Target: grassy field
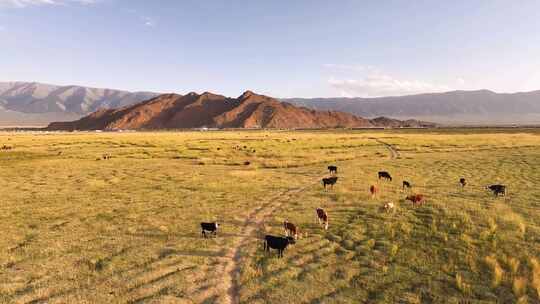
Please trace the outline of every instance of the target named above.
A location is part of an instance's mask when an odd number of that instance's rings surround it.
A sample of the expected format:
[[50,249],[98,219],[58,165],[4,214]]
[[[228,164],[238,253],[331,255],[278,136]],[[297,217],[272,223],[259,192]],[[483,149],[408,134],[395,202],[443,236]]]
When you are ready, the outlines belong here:
[[[0,146],[13,147],[0,153],[0,303],[540,303],[540,131],[534,130],[457,130],[345,131],[282,132],[274,131],[151,133],[0,133]],[[302,233],[297,243],[288,248],[283,259],[263,252],[261,239],[265,233],[281,235],[284,218],[298,225]],[[337,164],[339,180],[334,189],[324,192],[320,182],[329,164]],[[217,238],[202,239],[198,223],[215,220],[223,224]],[[504,182],[509,188],[508,196],[496,198],[484,189],[485,185]],[[316,207],[326,208],[330,218],[329,230],[325,231],[314,221]],[[416,208],[403,200],[409,192],[427,195],[427,203]],[[377,171],[387,169],[394,177],[394,182],[378,182]],[[387,214],[379,209],[386,202],[396,203],[396,210]],[[373,200],[367,189],[374,183],[382,190]],[[413,183],[412,191],[401,190],[402,179]],[[470,184],[462,190],[458,183],[459,177],[465,177]],[[104,153],[112,157],[104,161]]]

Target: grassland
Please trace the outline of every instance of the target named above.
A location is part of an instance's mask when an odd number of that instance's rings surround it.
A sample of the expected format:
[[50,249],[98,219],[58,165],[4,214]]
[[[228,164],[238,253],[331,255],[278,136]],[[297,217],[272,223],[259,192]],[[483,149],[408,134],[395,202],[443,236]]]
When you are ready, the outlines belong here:
[[[540,303],[540,130],[515,130],[353,131],[285,132],[273,131],[152,133],[0,133],[0,147],[6,145],[14,148],[0,153],[0,303],[407,303]],[[260,239],[265,233],[282,234],[281,222],[286,219],[300,226],[303,235],[297,244],[288,248],[283,259],[263,252]],[[319,181],[329,163],[339,166],[339,182],[333,190],[324,192]],[[426,194],[428,203],[418,208],[403,200],[407,193],[400,188],[403,178],[413,183],[412,192]],[[202,239],[197,223],[213,220],[223,223],[218,238]],[[483,189],[484,185],[501,182],[509,186],[509,195],[497,199]],[[325,207],[331,219],[328,232],[315,223],[315,207]],[[396,177],[392,183],[376,181],[376,172],[384,168]],[[378,197],[372,200],[367,188],[374,183],[382,189]],[[386,213],[379,210],[385,201],[397,204],[395,212]],[[470,183],[464,190],[458,185],[458,178],[464,176]],[[398,152],[393,159],[390,147]]]

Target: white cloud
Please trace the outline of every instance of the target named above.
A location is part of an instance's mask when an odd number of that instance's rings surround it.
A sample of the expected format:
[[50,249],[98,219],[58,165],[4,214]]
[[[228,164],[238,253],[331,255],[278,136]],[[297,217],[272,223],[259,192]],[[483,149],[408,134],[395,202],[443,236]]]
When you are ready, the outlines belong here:
[[155,20],[153,18],[144,16],[145,17],[142,17],[143,22],[145,26],[150,27],[154,27],[156,24]]
[[34,6],[51,5],[64,5],[72,3],[85,5],[92,4],[98,2],[98,0],[0,0],[0,7],[8,7],[21,8]]
[[327,69],[344,71],[363,72],[369,72],[378,73],[379,71],[378,69],[372,66],[360,65],[355,65],[335,64],[324,64],[323,67],[327,68]]
[[328,83],[330,86],[338,90],[341,96],[354,97],[369,97],[396,96],[422,93],[448,91],[452,89],[449,86],[436,84],[418,80],[409,80],[399,79],[384,72],[376,67],[364,65],[323,64],[323,67],[341,76],[333,76],[329,78]]
[[433,92],[442,92],[451,90],[448,86],[442,85],[438,85],[426,82],[415,80],[400,80],[388,75],[384,75],[372,74],[359,79],[337,79],[333,77],[328,80],[328,83],[333,87],[339,90],[342,96],[369,97],[394,96]]

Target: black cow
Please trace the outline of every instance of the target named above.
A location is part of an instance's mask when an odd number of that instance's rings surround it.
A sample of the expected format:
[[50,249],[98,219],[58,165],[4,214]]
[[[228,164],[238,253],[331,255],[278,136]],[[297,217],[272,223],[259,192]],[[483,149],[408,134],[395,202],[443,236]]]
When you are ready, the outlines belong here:
[[322,181],[324,189],[326,189],[326,186],[329,185],[333,188],[333,185],[337,183],[338,177],[329,177],[327,178],[323,178]]
[[403,189],[408,188],[408,189],[412,188],[411,184],[407,181],[403,181]]
[[328,166],[329,173],[331,174],[334,173],[332,174],[337,174],[337,166],[335,166],[331,165],[333,166]]
[[462,187],[465,187],[467,183],[465,178],[460,178],[459,183],[460,183]]
[[379,173],[378,171],[378,178],[381,179],[385,179],[391,181],[392,181],[392,177],[391,176],[388,172],[384,171],[380,171]]
[[203,237],[207,238],[206,237],[206,232],[209,232],[215,236],[217,236],[217,231],[219,227],[219,225],[217,222],[209,223],[202,222],[200,223]]
[[494,185],[492,185],[485,187],[488,189],[493,192],[494,195],[497,196],[501,195],[504,196],[506,195],[506,186],[498,184]]
[[266,235],[265,237],[264,248],[265,251],[270,251],[270,249],[277,249],[278,251],[278,257],[283,257],[283,253],[289,244],[295,244],[295,242],[294,238],[289,236],[285,237],[274,236],[270,235]]

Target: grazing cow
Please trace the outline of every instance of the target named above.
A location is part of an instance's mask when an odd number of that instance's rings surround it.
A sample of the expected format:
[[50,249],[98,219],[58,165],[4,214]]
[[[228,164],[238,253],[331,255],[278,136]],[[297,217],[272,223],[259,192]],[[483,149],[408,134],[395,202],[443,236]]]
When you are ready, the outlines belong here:
[[200,223],[203,237],[207,238],[206,237],[206,232],[209,232],[215,236],[217,236],[217,232],[219,225],[217,222],[210,223],[202,222]]
[[318,208],[316,209],[317,219],[320,225],[322,221],[323,225],[324,223],[324,229],[327,230],[328,228],[328,215],[325,210],[321,208]]
[[384,171],[380,171],[379,173],[378,171],[378,178],[381,179],[385,179],[391,181],[392,181],[392,177],[391,176],[388,172]]
[[245,161],[244,164],[244,165],[249,166],[251,163],[249,161]]
[[329,177],[327,178],[323,178],[322,181],[324,189],[326,190],[326,186],[329,185],[333,188],[333,185],[337,183],[338,177]]
[[460,183],[462,187],[465,187],[467,183],[465,178],[460,178],[459,183]]
[[406,197],[406,200],[411,201],[415,206],[417,205],[421,205],[424,201],[424,196],[421,194],[413,194],[415,195],[410,195]]
[[337,166],[330,165],[332,166],[328,166],[329,173],[332,174],[337,174]]
[[379,191],[379,190],[375,185],[371,185],[369,189],[372,198],[375,198],[377,194]]
[[403,184],[402,189],[405,190],[405,188],[410,189],[413,187],[411,186],[410,182],[406,181],[403,181]]
[[506,195],[506,187],[505,185],[495,184],[497,185],[492,185],[485,187],[488,189],[493,192],[494,195],[497,196],[501,195],[504,196]]
[[288,220],[285,220],[283,224],[286,236],[292,236],[296,239],[298,239],[299,230],[297,226],[292,223],[288,222]]
[[283,257],[283,253],[289,244],[295,244],[295,242],[294,238],[289,236],[285,237],[267,235],[265,236],[264,249],[266,251],[270,251],[270,249],[277,249],[278,251],[278,257]]
[[382,209],[386,211],[387,212],[389,212],[395,210],[395,206],[394,203],[390,202],[388,202],[384,204]]

